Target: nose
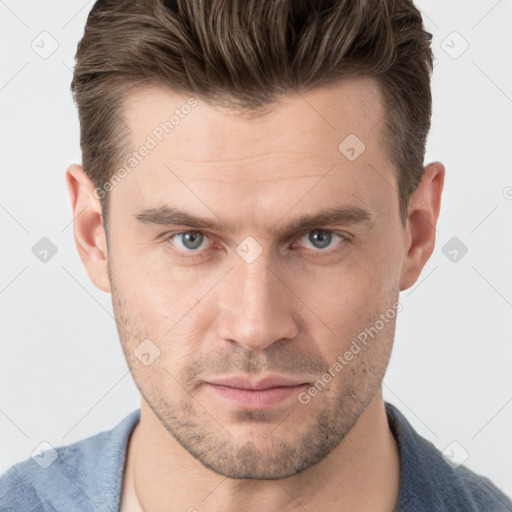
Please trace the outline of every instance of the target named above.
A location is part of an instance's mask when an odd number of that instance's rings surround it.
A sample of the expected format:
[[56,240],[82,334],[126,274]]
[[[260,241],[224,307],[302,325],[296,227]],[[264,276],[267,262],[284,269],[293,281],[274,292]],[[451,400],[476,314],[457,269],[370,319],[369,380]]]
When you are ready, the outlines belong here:
[[292,339],[297,336],[298,328],[294,315],[297,301],[292,292],[277,268],[273,268],[267,254],[263,253],[255,261],[248,263],[242,259],[235,260],[234,267],[222,284],[221,289],[217,290],[217,297],[220,308],[219,318],[217,324],[219,337],[224,340],[233,341],[249,349],[256,351],[263,351],[275,341]]

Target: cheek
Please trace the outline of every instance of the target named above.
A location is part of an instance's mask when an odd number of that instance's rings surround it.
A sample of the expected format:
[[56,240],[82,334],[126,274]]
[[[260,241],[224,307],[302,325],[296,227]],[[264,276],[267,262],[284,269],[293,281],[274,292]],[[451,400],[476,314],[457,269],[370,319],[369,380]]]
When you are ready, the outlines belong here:
[[207,296],[209,290],[217,279],[208,278],[198,279],[193,277],[181,281],[172,280],[161,274],[150,275],[146,272],[143,278],[130,283],[131,319],[141,332],[155,343],[160,351],[159,358],[151,365],[156,373],[150,378],[165,381],[171,376],[165,374],[165,369],[178,378],[183,362],[196,360],[202,344],[208,336],[209,329],[216,315],[215,304],[208,301]]
[[145,339],[152,340],[163,354],[167,349],[167,340],[173,339],[172,347],[179,347],[183,338],[180,334],[192,318],[190,314],[206,291],[205,284],[193,279],[182,281],[171,280],[166,272],[155,272],[150,266],[139,263],[139,272],[132,268],[125,261],[121,262],[116,259],[112,266],[112,301],[119,333],[128,358],[133,359],[133,350]]
[[[380,249],[374,252],[365,251],[353,256],[339,267],[326,270],[314,276],[300,277],[301,289],[297,295],[307,297],[307,303],[317,318],[308,315],[311,331],[318,337],[331,340],[322,344],[330,353],[324,357],[334,359],[338,354],[343,353],[359,335],[363,340],[368,329],[375,333],[372,328],[378,322],[376,339],[382,340],[382,350],[387,350],[388,345],[392,342],[396,309],[392,307],[398,299],[399,267],[397,263],[397,251]],[[379,320],[383,314],[387,315],[383,326]],[[318,323],[318,327],[311,327],[314,323]],[[328,330],[322,324],[327,325]]]
[[159,268],[155,266],[141,264],[144,270],[126,280],[125,292],[133,304],[133,311],[138,321],[151,326],[153,331],[158,331],[159,337],[163,335],[194,308],[208,290],[208,279],[198,277],[197,272],[190,271],[185,275],[176,276],[176,270],[171,268]]

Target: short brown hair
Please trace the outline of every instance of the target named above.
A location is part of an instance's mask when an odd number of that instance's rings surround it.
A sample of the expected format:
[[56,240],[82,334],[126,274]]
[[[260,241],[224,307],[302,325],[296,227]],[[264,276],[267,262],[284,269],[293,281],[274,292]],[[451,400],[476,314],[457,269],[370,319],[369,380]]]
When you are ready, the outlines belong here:
[[[127,125],[123,122],[123,102],[130,89],[146,85],[159,85],[203,99],[209,103],[246,111],[258,112],[273,104],[280,95],[302,92],[333,83],[350,76],[371,76],[377,78],[383,97],[386,114],[383,120],[387,155],[396,168],[401,219],[405,226],[410,196],[416,188],[424,170],[423,162],[432,108],[430,81],[433,65],[433,57],[430,45],[431,35],[424,30],[421,13],[409,0],[97,0],[89,14],[82,39],[78,45],[71,89],[78,108],[83,167],[96,187],[102,189],[129,150]],[[108,193],[102,200],[104,222],[108,209]]]

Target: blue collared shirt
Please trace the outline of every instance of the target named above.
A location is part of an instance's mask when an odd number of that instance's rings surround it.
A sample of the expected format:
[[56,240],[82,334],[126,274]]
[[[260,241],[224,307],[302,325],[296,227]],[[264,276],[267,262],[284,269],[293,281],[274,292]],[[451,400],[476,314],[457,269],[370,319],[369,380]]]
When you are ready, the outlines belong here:
[[[140,418],[140,408],[129,414],[114,428],[69,445],[59,447],[42,456],[39,463],[30,458],[11,467],[0,479],[0,512],[56,512],[87,511],[118,512],[120,504],[126,450],[130,435]],[[447,462],[436,447],[417,433],[398,409],[390,403],[385,403],[389,424],[399,449],[401,469],[399,498],[396,512],[491,512],[512,511],[512,501],[497,489],[489,479],[476,474],[463,466],[454,467]],[[44,465],[54,461],[44,470]]]

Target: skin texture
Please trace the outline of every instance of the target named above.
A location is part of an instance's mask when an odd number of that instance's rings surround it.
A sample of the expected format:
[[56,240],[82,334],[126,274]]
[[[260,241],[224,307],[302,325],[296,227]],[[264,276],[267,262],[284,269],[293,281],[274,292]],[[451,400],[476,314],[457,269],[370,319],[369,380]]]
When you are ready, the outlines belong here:
[[[238,407],[214,394],[204,381],[233,374],[255,377],[277,373],[312,385],[346,352],[359,333],[372,326],[399,301],[399,292],[413,286],[433,250],[445,170],[439,161],[426,166],[422,181],[412,197],[405,230],[399,216],[396,171],[384,152],[382,128],[385,112],[378,87],[371,78],[356,78],[300,95],[285,96],[267,114],[251,119],[225,108],[214,108],[198,98],[198,103],[112,191],[109,221],[110,252],[107,248],[100,203],[82,167],[72,164],[67,171],[67,183],[75,216],[74,235],[80,256],[95,286],[112,294],[112,304],[125,357],[142,396],[141,417],[129,444],[126,475],[133,477],[139,501],[146,511],[175,510],[316,510],[393,511],[397,501],[400,471],[397,449],[386,419],[381,386],[393,345],[396,315],[305,405],[294,397],[264,410]],[[154,128],[189,99],[165,89],[153,87],[135,91],[127,100],[125,113],[133,150],[140,147]],[[174,233],[197,230],[185,225],[150,225],[135,219],[142,210],[167,205],[213,220],[231,222],[235,231],[200,230],[196,248]],[[306,232],[286,232],[286,225],[301,216],[340,206],[356,206],[369,212],[368,222],[317,225],[327,243]],[[351,133],[365,143],[365,150],[352,162],[337,147]],[[159,348],[161,354],[147,367],[133,353],[145,338]],[[250,235],[263,252],[249,264],[236,249]]]

